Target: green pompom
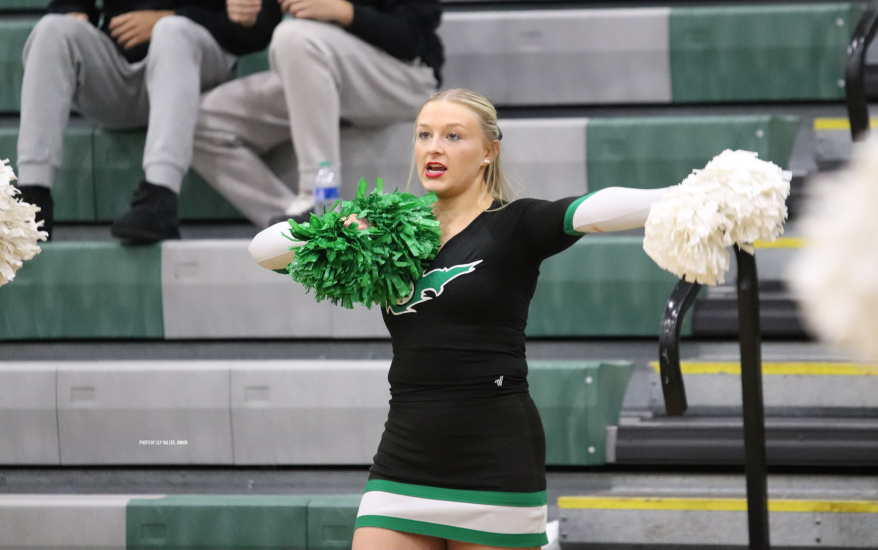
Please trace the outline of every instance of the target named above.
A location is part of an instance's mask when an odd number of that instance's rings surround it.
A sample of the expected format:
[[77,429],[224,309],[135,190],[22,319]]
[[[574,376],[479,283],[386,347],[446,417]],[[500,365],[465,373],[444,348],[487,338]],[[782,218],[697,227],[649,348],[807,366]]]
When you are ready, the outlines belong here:
[[[384,195],[382,181],[379,177],[375,190],[366,195],[366,179],[360,179],[355,200],[341,202],[340,212],[326,212],[321,216],[311,215],[310,222],[299,224],[290,219],[292,239],[307,242],[296,250],[294,260],[286,268],[292,279],[315,291],[317,302],[327,299],[350,310],[355,302],[370,308],[373,303],[382,306],[410,293],[413,283],[420,279],[425,269],[438,253],[440,242],[440,227],[432,212],[432,204],[437,200],[434,192],[420,197],[397,191]],[[371,227],[361,231],[354,225],[344,228],[344,220],[352,214],[367,220]]]

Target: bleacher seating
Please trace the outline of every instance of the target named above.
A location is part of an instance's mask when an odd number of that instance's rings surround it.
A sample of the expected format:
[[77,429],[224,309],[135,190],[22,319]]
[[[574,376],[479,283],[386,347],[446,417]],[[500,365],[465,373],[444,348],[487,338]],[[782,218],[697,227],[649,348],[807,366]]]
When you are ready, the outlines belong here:
[[[794,357],[780,361],[765,361],[762,365],[762,378],[766,424],[767,459],[770,465],[821,466],[840,464],[874,467],[878,462],[878,423],[872,413],[878,406],[878,366],[836,361],[798,360]],[[625,464],[740,464],[743,458],[741,374],[739,361],[684,361],[681,365],[689,407],[684,417],[668,417],[665,412],[657,363],[652,364],[647,412],[628,415],[620,422],[616,436],[615,460]]]
[[4,17],[0,19],[0,112],[17,113],[20,107],[21,83],[23,76],[22,52],[28,36],[36,21],[34,18]]
[[[254,266],[243,239],[187,239],[146,246],[64,238],[48,244],[0,292],[0,345],[43,346],[80,342],[117,349],[110,360],[0,360],[0,466],[69,470],[84,465],[96,481],[105,467],[115,472],[154,466],[223,472],[306,466],[308,472],[363,469],[375,452],[388,404],[387,360],[364,354],[356,360],[190,359],[200,354],[179,352],[207,343],[241,347],[282,340],[315,339],[328,349],[339,342],[388,338],[377,308],[348,310],[317,302],[287,277]],[[844,119],[844,64],[849,38],[863,11],[864,2],[673,2],[673,7],[626,3],[478,1],[450,0],[440,31],[446,46],[445,87],[470,87],[488,95],[501,107],[504,162],[524,196],[553,199],[614,186],[650,188],[676,184],[725,148],[752,150],[801,176],[840,166],[851,152]],[[705,339],[735,335],[734,286],[706,289],[684,323],[684,376],[690,409],[681,419],[667,416],[651,349],[676,278],[658,268],[642,251],[642,237],[592,235],[544,263],[530,311],[527,336],[547,344],[575,338],[626,361],[530,360],[529,387],[545,425],[548,463],[558,477],[550,484],[549,519],[561,519],[562,548],[746,547],[746,509],[741,478],[723,481],[714,473],[695,480],[687,468],[739,465],[743,458],[738,356]],[[175,481],[170,487],[105,494],[0,494],[0,548],[213,549],[349,549],[360,493],[361,487],[336,487],[323,493],[268,495],[256,492],[303,492],[299,486],[231,488],[248,495],[197,494]],[[878,463],[877,370],[792,342],[778,344],[763,370],[769,464],[781,467],[875,467]],[[140,177],[144,131],[106,132],[74,116],[65,134],[65,157],[53,191],[60,235],[83,224],[103,227],[124,210]],[[788,474],[771,480],[772,543],[782,548],[876,548],[878,479],[816,482]],[[342,127],[343,190],[349,199],[360,176],[404,188],[410,177],[411,122],[380,128]],[[24,42],[48,0],[0,0],[0,157],[15,161]],[[184,226],[245,227],[242,216],[192,171],[187,174],[179,207]],[[799,240],[756,249],[760,281],[779,287]],[[784,337],[795,311],[762,308],[763,335]],[[284,144],[267,155],[268,164],[291,186],[297,185],[290,147]],[[658,475],[610,474],[614,464],[628,472],[660,465],[686,469],[685,480],[675,484]],[[151,360],[138,357],[133,341],[176,351],[178,358]],[[239,76],[268,69],[267,53],[259,52],[239,61]],[[601,465],[607,477],[585,479],[587,467]],[[95,482],[94,492],[112,492]]]
[[41,12],[45,10],[49,4],[49,0],[2,0],[0,3],[0,12],[8,12],[12,13],[25,12]]
[[[844,99],[844,58],[850,36],[864,9],[860,2],[761,4],[700,7],[648,8],[466,10],[445,12],[440,32],[446,47],[445,86],[478,89],[500,105],[637,104],[798,101]],[[264,54],[255,54],[242,63],[241,75],[268,67]]]
[[[25,550],[60,548],[99,548],[109,550],[133,550],[194,548],[272,550],[280,547],[298,550],[338,550],[350,548],[360,495],[229,495],[207,494],[178,495],[146,494],[142,495],[3,495],[0,499],[0,546]],[[562,517],[561,534],[566,544],[576,544],[575,548],[592,548],[635,541],[648,546],[698,544],[700,548],[728,548],[730,544],[747,547],[746,503],[735,488],[718,495],[679,498],[635,497],[611,490],[584,496],[563,496],[559,500]],[[833,547],[868,550],[874,548],[874,534],[878,526],[878,506],[874,501],[836,498],[813,498],[807,489],[799,488],[794,497],[786,496],[770,500],[773,545],[784,547],[808,548]]]
[[350,547],[360,495],[182,495],[143,494],[139,495],[0,495],[0,547],[27,550],[64,548],[71,549],[132,550],[193,548],[271,550],[282,548],[293,550],[339,550]]
[[[671,8],[475,11],[449,12],[444,15],[441,31],[447,51],[446,86],[478,89],[501,105],[634,104],[814,100],[843,99],[843,60],[849,38],[863,10],[860,3],[793,4]],[[35,18],[0,20],[0,35],[4,36],[0,51],[0,112],[18,111],[21,75],[21,50]],[[244,74],[267,67],[264,55],[249,57],[240,71]]]
[[[387,377],[390,361],[316,361],[122,361],[2,362],[0,366],[0,465],[93,465],[170,464],[195,465],[369,465],[381,436],[388,409],[389,387]],[[631,362],[535,361],[529,364],[529,380],[532,396],[546,424],[547,464],[568,466],[602,465],[608,461],[607,428],[616,425],[633,367]]]
[[[499,122],[504,132],[504,158],[522,195],[553,200],[613,186],[652,188],[680,183],[694,167],[700,167],[725,148],[757,151],[761,157],[787,168],[800,124],[798,116],[737,115],[731,116],[528,119],[504,119]],[[141,164],[145,132],[112,132],[77,124],[67,130],[65,163],[55,184],[58,222],[108,222],[125,211],[142,173]],[[342,131],[343,197],[352,198],[359,178],[365,176],[370,183],[381,176],[389,188],[405,188],[409,180],[412,123],[399,123],[381,129],[344,127]],[[183,220],[238,220],[242,216],[195,173],[191,171],[184,182],[180,209]],[[273,154],[275,171],[287,175],[288,184],[296,186],[294,172],[288,168],[291,148],[282,145]],[[16,126],[0,127],[0,144],[15,163]]]
[[[125,246],[110,241],[44,243],[42,252],[20,271],[14,283],[0,293],[0,340],[30,339],[121,338],[209,339],[222,338],[371,338],[387,336],[378,308],[349,310],[316,301],[300,287],[284,276],[259,268],[247,254],[247,240],[192,240],[149,246]],[[677,278],[659,269],[643,251],[639,237],[607,237],[583,239],[568,251],[545,261],[530,311],[528,335],[545,337],[604,336],[657,336],[660,319]]]

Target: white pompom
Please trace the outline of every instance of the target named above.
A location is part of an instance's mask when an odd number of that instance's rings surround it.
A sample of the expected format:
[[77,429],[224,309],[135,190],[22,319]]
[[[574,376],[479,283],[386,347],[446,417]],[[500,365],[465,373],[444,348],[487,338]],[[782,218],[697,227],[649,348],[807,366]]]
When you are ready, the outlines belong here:
[[874,138],[864,143],[856,143],[850,167],[810,184],[806,212],[800,223],[808,247],[802,249],[791,263],[788,273],[789,285],[800,302],[806,323],[823,339],[872,360],[878,360],[878,213],[878,139]]
[[12,168],[7,164],[9,160],[1,160],[0,165],[0,287],[13,279],[17,270],[21,267],[23,262],[32,258],[41,251],[36,242],[47,239],[47,233],[39,230],[39,226],[35,221],[35,215],[39,208],[15,199],[19,192],[10,182],[16,179]]
[[735,244],[752,252],[752,243],[757,240],[772,241],[783,232],[782,225],[788,214],[785,202],[790,190],[791,173],[770,162],[759,160],[754,152],[725,150],[709,162],[703,170],[695,170],[680,184],[666,194],[652,207],[645,226],[644,250],[660,267],[692,282],[711,285],[724,282],[724,276],[730,266],[730,255],[727,248]]

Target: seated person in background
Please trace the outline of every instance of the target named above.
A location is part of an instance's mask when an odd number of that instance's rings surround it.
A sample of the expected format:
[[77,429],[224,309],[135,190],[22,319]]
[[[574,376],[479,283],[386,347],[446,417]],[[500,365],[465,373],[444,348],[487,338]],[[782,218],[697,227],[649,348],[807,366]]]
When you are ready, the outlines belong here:
[[[296,17],[282,22],[276,29],[269,49],[271,70],[226,83],[204,95],[196,132],[193,168],[254,223],[263,227],[290,218],[305,220],[314,206],[314,181],[321,164],[328,162],[336,180],[340,181],[340,121],[367,126],[386,125],[396,121],[414,120],[420,107],[438,88],[443,57],[442,45],[435,31],[441,19],[441,0],[279,0],[282,11]],[[298,163],[299,191],[298,195],[277,178],[259,156],[291,138]],[[257,0],[228,0],[230,18],[244,26],[255,20],[260,5]]]
[[53,0],[48,8],[51,13],[41,18],[30,35],[23,53],[24,67],[18,152],[19,187],[25,201],[42,207],[37,219],[45,219],[45,230],[52,231],[53,203],[50,190],[62,159],[64,134],[72,104],[82,115],[108,129],[148,128],[143,159],[145,177],[134,194],[130,209],[114,221],[111,231],[118,238],[139,241],[153,241],[179,237],[177,198],[183,177],[189,168],[200,93],[234,77],[237,56],[265,48],[281,16],[275,0],[266,0],[258,16],[243,24],[232,22],[226,14],[225,0],[104,0],[101,12],[96,9],[94,0]]

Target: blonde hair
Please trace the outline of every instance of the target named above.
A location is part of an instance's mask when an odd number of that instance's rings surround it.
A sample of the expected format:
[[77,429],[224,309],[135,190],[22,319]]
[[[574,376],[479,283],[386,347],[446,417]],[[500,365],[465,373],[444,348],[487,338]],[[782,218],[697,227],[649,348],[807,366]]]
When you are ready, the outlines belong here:
[[[476,115],[486,144],[490,145],[495,141],[502,140],[502,133],[498,126],[496,109],[487,97],[468,89],[456,88],[438,92],[428,99],[421,108],[432,102],[439,101],[445,101],[466,107]],[[511,202],[517,198],[502,167],[499,149],[494,159],[485,168],[483,177],[488,193],[496,200],[504,204]],[[413,174],[415,163],[413,158],[412,169]],[[415,128],[415,138],[417,133]]]

